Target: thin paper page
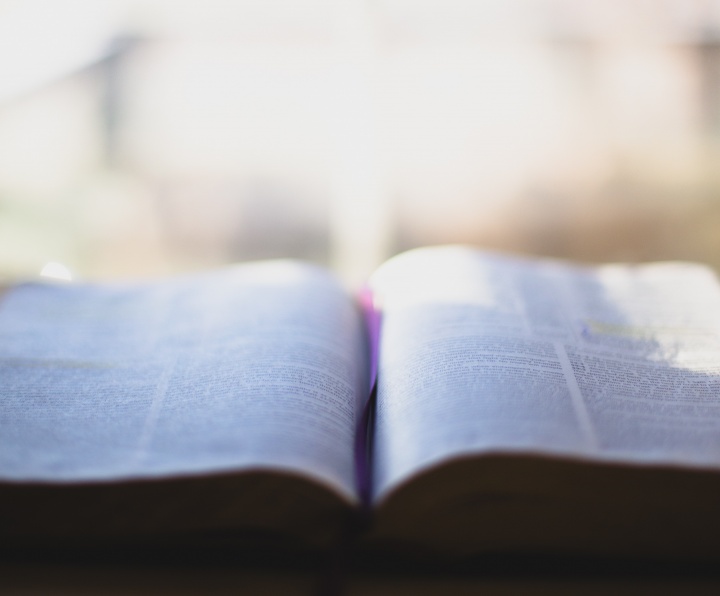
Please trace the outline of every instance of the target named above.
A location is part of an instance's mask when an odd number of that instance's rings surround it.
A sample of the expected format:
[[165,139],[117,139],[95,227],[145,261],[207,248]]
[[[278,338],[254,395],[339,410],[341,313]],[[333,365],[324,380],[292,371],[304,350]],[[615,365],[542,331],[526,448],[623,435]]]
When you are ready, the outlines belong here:
[[101,480],[270,468],[312,475],[355,500],[352,453],[356,404],[366,383],[361,320],[350,298],[330,275],[315,268],[283,261],[248,265],[175,280],[128,286],[70,286],[26,285],[7,294],[0,306],[0,480],[76,481]]
[[457,247],[416,250],[388,262],[375,276],[374,287],[383,303],[383,330],[380,355],[374,479],[376,499],[417,471],[451,457],[494,451],[521,451],[623,461],[720,465],[720,290],[712,273],[699,266],[671,264],[641,267],[611,266],[595,269],[555,263],[502,257]]

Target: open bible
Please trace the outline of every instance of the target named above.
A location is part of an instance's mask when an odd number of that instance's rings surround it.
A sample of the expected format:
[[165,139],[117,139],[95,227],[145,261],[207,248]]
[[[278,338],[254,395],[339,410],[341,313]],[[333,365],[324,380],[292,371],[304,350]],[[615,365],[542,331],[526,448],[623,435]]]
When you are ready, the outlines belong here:
[[[412,250],[385,263],[369,281],[377,311],[369,314],[332,274],[315,266],[289,261],[254,263],[162,281],[126,284],[22,284],[0,296],[0,535],[6,541],[29,544],[54,541],[193,540],[199,537],[313,547],[330,544],[349,515],[362,510],[372,518],[359,540],[367,548],[464,555],[492,552],[529,552],[716,556],[720,517],[720,285],[711,270],[696,264],[670,263],[587,267],[555,261],[503,256],[460,246]],[[375,342],[365,323],[379,312],[381,331]]]

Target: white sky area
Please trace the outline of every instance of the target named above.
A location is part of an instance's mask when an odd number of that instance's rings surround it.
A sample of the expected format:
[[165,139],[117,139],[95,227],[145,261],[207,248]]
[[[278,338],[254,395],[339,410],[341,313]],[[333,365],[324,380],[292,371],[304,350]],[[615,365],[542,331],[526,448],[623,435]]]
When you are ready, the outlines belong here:
[[[720,26],[720,2],[646,2],[341,0],[229,2],[0,0],[0,209],[0,275],[15,276],[38,271],[51,260],[90,277],[145,275],[268,256],[295,256],[328,263],[352,280],[362,279],[399,248],[442,242],[472,242],[500,248],[583,258],[701,258],[717,247],[693,246],[678,256],[645,238],[644,243],[598,235],[592,249],[581,226],[655,209],[672,210],[712,195],[717,181],[720,69],[712,48]],[[108,65],[121,38],[137,40],[114,64],[111,80]]]

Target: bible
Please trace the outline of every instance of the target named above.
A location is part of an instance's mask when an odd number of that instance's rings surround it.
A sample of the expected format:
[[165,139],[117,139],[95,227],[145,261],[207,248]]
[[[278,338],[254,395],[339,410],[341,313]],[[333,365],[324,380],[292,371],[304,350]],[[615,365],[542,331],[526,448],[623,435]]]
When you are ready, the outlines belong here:
[[420,248],[395,257],[380,267],[369,281],[374,307],[365,306],[327,270],[294,261],[257,262],[153,282],[88,284],[30,283],[15,286],[0,297],[0,535],[6,544],[208,540],[314,548],[331,545],[344,521],[362,511],[369,520],[357,540],[369,552],[401,552],[459,557],[508,552],[716,557],[720,494],[720,285],[710,268],[690,263],[591,266],[497,254],[459,246]]

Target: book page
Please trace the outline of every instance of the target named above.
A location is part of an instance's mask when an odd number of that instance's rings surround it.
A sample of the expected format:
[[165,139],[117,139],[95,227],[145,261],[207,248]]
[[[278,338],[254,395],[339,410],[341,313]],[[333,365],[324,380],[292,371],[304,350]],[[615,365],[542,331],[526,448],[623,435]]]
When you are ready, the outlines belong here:
[[698,265],[670,263],[639,266],[610,265],[591,269],[557,262],[503,257],[456,246],[417,250],[394,258],[378,271],[372,283],[383,307],[376,430],[374,492],[377,500],[409,476],[449,458],[489,452],[528,452],[622,462],[720,467],[720,288],[711,270]]
[[308,265],[280,261],[245,265],[173,280],[131,285],[65,285],[29,284],[12,289],[0,304],[0,481],[101,481],[260,469],[282,470],[311,476],[352,500],[356,499],[353,463],[353,441],[357,403],[365,389],[367,370],[361,318],[352,300],[329,273]]

